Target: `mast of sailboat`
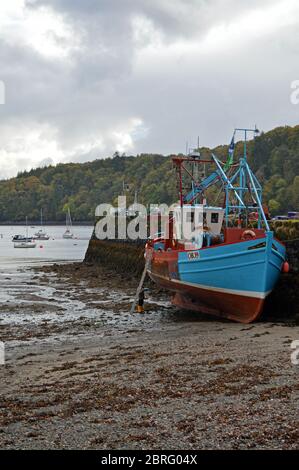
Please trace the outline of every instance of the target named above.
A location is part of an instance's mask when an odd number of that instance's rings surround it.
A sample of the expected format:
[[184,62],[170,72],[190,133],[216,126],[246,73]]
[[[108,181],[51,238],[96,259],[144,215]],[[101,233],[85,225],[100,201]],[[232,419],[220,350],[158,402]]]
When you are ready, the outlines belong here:
[[67,231],[71,232],[72,227],[72,223],[70,211],[70,210],[69,206],[66,214],[66,227]]
[[70,208],[68,208],[69,223],[69,227],[72,228],[72,223],[70,211]]

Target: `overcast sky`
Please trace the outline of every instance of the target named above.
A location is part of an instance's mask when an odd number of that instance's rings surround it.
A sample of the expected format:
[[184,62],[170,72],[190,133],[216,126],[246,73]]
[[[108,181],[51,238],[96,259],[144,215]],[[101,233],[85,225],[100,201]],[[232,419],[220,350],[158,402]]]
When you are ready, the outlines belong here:
[[212,146],[229,141],[234,127],[258,125],[259,129],[268,130],[279,125],[299,123],[299,107],[290,103],[291,82],[299,79],[299,0],[149,0],[8,0],[0,2],[0,78],[6,87],[6,104],[0,106],[0,179],[15,175],[17,171],[51,163],[87,160],[109,156],[116,150],[132,154],[151,152],[167,154],[184,151],[187,140],[192,147],[199,136],[201,145]]

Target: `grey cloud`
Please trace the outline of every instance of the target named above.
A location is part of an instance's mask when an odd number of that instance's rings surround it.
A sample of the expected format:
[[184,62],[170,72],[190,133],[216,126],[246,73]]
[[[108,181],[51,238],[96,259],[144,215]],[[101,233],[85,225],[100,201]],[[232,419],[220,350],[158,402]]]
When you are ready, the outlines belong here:
[[[27,4],[32,7],[49,6],[64,14],[78,24],[87,22],[92,26],[94,22],[103,27],[108,35],[109,41],[119,30],[124,31],[133,15],[144,15],[153,21],[155,25],[168,35],[182,34],[188,36],[203,33],[213,25],[225,22],[247,11],[251,11],[261,6],[260,0],[253,0],[246,2],[231,0],[119,0],[27,0]],[[263,6],[272,5],[280,0],[263,0]]]
[[[199,133],[202,145],[215,145],[228,140],[233,125],[257,124],[264,129],[277,125],[298,123],[299,109],[289,104],[289,83],[298,77],[298,24],[280,30],[261,39],[247,38],[242,49],[233,44],[231,50],[221,50],[221,37],[214,51],[203,55],[200,51],[201,42],[213,27],[236,20],[256,9],[262,9],[280,2],[271,0],[243,2],[239,0],[85,0],[27,0],[28,11],[48,6],[62,15],[79,39],[79,46],[70,53],[69,59],[47,59],[26,44],[16,44],[3,40],[0,44],[1,79],[5,81],[7,90],[7,105],[0,109],[1,122],[12,131],[2,130],[2,147],[9,149],[12,136],[17,136],[21,126],[26,124],[30,129],[43,125],[44,139],[54,139],[63,155],[60,160],[85,161],[90,158],[104,157],[113,152],[117,144],[115,133],[127,132],[133,119],[140,119],[149,132],[135,133],[132,153],[151,151],[167,153],[184,150],[186,139],[192,144]],[[132,20],[137,15],[148,18],[162,37],[162,47],[149,53],[145,43],[139,45],[134,39]],[[185,41],[186,47],[180,54],[170,47],[180,40]],[[21,169],[25,164],[25,159],[12,155]],[[39,162],[52,157],[40,155]],[[28,151],[27,166],[32,161]],[[153,39],[149,31],[148,44]]]

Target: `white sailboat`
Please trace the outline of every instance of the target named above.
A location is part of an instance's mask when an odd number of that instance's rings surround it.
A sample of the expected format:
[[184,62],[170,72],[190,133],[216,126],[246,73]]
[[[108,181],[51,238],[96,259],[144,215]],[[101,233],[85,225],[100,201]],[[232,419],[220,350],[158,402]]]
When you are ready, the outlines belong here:
[[49,240],[50,237],[47,234],[43,229],[43,212],[41,208],[41,228],[35,234],[34,238],[37,240]]
[[74,235],[72,231],[72,222],[71,217],[70,210],[68,207],[68,211],[66,215],[66,230],[63,235],[63,238],[66,239],[73,239]]
[[19,239],[19,241],[15,241],[14,244],[14,248],[34,248],[36,247],[36,243],[30,238],[28,236],[28,221],[26,216],[26,238],[22,239]]

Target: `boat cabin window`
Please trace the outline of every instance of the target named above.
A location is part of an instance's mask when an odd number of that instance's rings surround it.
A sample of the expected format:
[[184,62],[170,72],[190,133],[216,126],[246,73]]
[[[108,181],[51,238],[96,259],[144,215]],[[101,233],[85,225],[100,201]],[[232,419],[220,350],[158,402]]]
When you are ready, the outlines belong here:
[[214,239],[218,240],[220,235],[224,216],[224,209],[220,207],[213,207],[205,206],[204,212],[201,212],[203,206],[185,206],[183,212],[179,206],[174,212],[174,236],[188,247],[195,249],[200,249],[203,245],[205,239],[209,238],[209,243],[212,244]]
[[212,213],[211,216],[211,223],[218,223],[219,219],[219,214],[217,213]]
[[192,224],[194,221],[194,213],[193,211],[191,212],[187,212],[186,217],[187,222],[191,222]]

